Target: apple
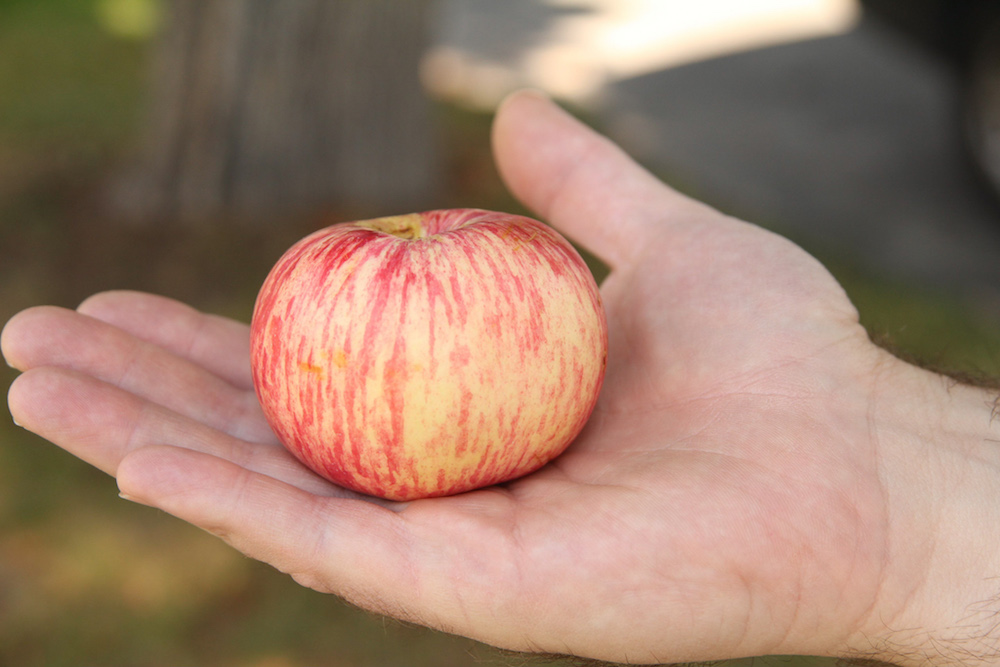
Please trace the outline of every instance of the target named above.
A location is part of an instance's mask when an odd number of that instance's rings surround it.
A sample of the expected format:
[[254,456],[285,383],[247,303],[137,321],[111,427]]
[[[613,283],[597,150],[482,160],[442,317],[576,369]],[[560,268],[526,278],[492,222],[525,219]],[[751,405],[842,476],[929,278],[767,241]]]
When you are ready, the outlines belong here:
[[251,356],[254,385],[266,418],[280,440],[307,467],[337,484],[365,494],[401,501],[454,494],[511,480],[536,470],[564,451],[582,429],[594,407],[605,374],[608,330],[602,303],[594,277],[573,247],[551,227],[526,217],[474,209],[450,209],[337,224],[311,234],[291,247],[268,274],[256,301],[251,328]]

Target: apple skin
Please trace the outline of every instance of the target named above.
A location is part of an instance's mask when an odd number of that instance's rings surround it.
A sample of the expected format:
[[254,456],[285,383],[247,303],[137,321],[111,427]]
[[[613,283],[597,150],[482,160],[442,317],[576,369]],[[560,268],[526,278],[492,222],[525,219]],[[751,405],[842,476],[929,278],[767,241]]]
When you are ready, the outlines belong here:
[[592,274],[573,247],[552,228],[526,217],[473,209],[450,209],[334,225],[309,235],[291,247],[271,270],[258,295],[251,326],[251,361],[255,388],[266,418],[280,440],[304,464],[328,480],[361,493],[399,501],[454,494],[507,481],[537,470],[562,452],[580,432],[594,408],[604,376],[607,353],[607,325],[600,295]]

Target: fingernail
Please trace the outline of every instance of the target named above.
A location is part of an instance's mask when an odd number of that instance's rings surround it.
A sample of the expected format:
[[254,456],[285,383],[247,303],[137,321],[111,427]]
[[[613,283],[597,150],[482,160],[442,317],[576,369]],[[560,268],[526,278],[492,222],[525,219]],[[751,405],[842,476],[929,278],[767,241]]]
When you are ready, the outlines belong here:
[[146,502],[139,498],[135,497],[123,492],[119,492],[119,498],[134,503],[146,506],[150,506]]

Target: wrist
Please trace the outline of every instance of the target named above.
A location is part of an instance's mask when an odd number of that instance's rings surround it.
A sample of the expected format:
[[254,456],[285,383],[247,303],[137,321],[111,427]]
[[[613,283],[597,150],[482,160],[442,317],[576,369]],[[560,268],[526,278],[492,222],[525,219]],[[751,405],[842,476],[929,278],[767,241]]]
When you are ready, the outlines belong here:
[[996,391],[973,387],[900,361],[881,351],[869,415],[871,444],[877,455],[886,508],[887,542],[882,582],[870,615],[851,641],[848,653],[904,665],[994,665],[1000,657],[1000,423]]

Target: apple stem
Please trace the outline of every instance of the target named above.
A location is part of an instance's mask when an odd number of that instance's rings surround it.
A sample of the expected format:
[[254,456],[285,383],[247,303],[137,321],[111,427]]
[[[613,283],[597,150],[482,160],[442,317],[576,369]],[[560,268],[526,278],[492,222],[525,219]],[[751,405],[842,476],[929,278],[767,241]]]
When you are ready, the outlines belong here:
[[403,215],[386,217],[355,223],[360,226],[408,240],[419,239],[425,237],[425,231],[419,214],[407,214]]

